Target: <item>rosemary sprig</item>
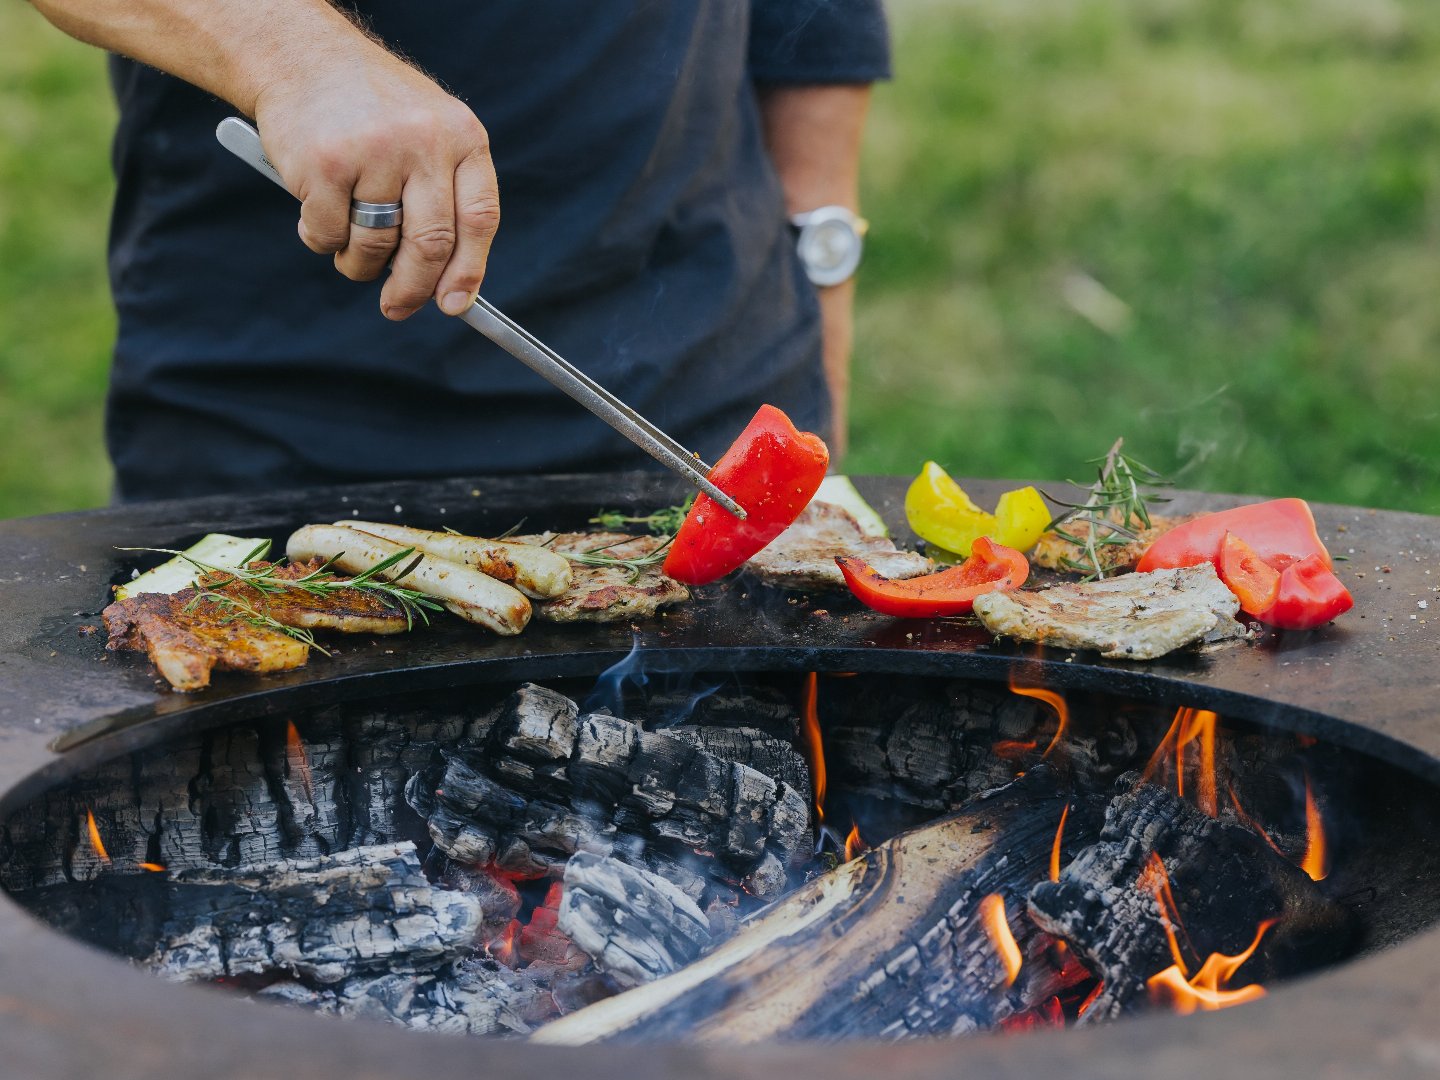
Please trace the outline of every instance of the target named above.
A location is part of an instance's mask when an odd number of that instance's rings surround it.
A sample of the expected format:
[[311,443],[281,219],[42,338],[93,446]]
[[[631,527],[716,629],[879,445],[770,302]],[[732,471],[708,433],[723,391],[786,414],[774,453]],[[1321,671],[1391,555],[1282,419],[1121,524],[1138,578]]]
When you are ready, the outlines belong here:
[[629,525],[644,525],[652,534],[673,536],[678,531],[696,497],[692,495],[681,504],[665,507],[650,514],[641,516],[626,515],[623,511],[602,509],[588,522],[612,530],[620,530]]
[[[197,559],[182,551],[156,548],[123,548],[119,550],[150,551],[178,556],[201,572],[195,584],[197,589],[216,594],[227,585],[237,582],[250,586],[264,595],[278,595],[288,588],[323,598],[347,589],[358,589],[378,596],[387,606],[401,610],[405,615],[408,629],[412,629],[417,616],[428,625],[428,612],[442,610],[441,605],[419,591],[393,584],[412,572],[424,556],[411,547],[401,550],[351,578],[327,579],[330,569],[340,556],[335,556],[302,577],[291,579],[275,576],[283,563],[277,562],[253,570],[249,565],[265,548],[259,546],[241,560],[240,568],[220,567]],[[413,559],[401,570],[386,577],[381,576],[412,555]],[[219,580],[201,580],[216,574]]]
[[318,643],[309,629],[292,626],[282,623],[266,613],[259,611],[242,596],[205,589],[200,589],[183,610],[189,612],[202,600],[207,600],[230,611],[222,619],[227,622],[240,618],[254,626],[276,631],[297,640],[329,657],[331,653]]
[[663,561],[674,538],[673,534],[666,537],[664,542],[650,552],[629,558],[605,553],[619,544],[604,545],[581,552],[557,552],[568,560],[584,565],[603,567],[620,567],[630,571],[629,583],[634,583],[640,576],[644,568]]
[[[1046,494],[1051,501],[1068,508],[1049,523],[1047,530],[1081,550],[1079,559],[1066,557],[1062,561],[1069,569],[1085,574],[1085,581],[1105,577],[1106,569],[1101,559],[1101,548],[1127,545],[1137,539],[1139,530],[1151,528],[1150,505],[1170,501],[1145,488],[1166,487],[1171,483],[1155,470],[1122,452],[1123,441],[1120,437],[1103,457],[1089,462],[1098,465],[1098,477],[1083,503],[1068,502]],[[1087,525],[1083,535],[1063,527],[1076,521]]]

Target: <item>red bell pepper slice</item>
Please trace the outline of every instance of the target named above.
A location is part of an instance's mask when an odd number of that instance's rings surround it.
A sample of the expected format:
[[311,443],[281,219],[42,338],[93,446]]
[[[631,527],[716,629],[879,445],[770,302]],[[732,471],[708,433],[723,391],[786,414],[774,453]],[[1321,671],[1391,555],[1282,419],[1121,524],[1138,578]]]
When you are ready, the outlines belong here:
[[974,541],[971,557],[962,564],[934,574],[902,580],[887,579],[856,557],[837,557],[836,561],[852,593],[870,608],[885,614],[906,618],[926,618],[969,614],[976,597],[989,592],[1019,589],[1029,576],[1029,565],[1025,556],[1016,550],[997,544],[988,537],[983,536]]
[[1309,630],[1329,622],[1353,607],[1353,596],[1319,555],[1312,555],[1285,568],[1279,575],[1278,590],[1274,604],[1257,616],[1263,623],[1282,629]]
[[817,435],[798,431],[783,410],[763,404],[742,433],[711,471],[708,478],[739,503],[748,515],[742,522],[704,493],[698,495],[675,537],[663,565],[663,571],[677,581],[693,585],[707,584],[738,568],[792,524],[809,503],[824,477],[830,460],[827,446]]
[[1251,546],[1238,536],[1228,532],[1223,539],[1219,571],[1220,577],[1240,601],[1241,609],[1248,614],[1258,617],[1274,605],[1278,596],[1281,572],[1263,561]]
[[1220,572],[1223,540],[1227,532],[1243,540],[1265,564],[1279,570],[1313,555],[1319,556],[1326,568],[1331,565],[1330,555],[1319,538],[1310,508],[1304,500],[1289,497],[1204,515],[1179,525],[1163,534],[1149,547],[1136,565],[1136,572],[1192,566],[1209,560]]

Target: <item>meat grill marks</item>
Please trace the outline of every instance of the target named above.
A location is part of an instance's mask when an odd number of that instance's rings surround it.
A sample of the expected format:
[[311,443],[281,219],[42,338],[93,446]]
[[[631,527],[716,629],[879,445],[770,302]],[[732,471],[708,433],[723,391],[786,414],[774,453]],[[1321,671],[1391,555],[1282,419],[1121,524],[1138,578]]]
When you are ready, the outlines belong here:
[[[109,635],[108,649],[144,651],[170,685],[181,692],[207,688],[213,669],[266,673],[302,667],[308,661],[309,645],[272,627],[256,624],[235,607],[197,595],[197,589],[188,588],[173,594],[142,594],[110,604],[101,614]],[[303,629],[329,629],[344,632],[383,634],[403,632],[407,627],[405,615],[374,594],[355,589],[318,597],[295,589],[272,595],[217,574],[202,579],[213,591],[227,595],[282,624]],[[316,571],[319,561],[277,567],[274,577],[293,580]],[[255,569],[269,564],[251,563]]]
[[[556,623],[623,621],[651,616],[661,608],[683,602],[690,598],[689,590],[663,573],[658,563],[643,566],[635,570],[623,565],[591,565],[578,562],[572,564],[573,581],[570,588],[558,598],[534,602],[535,618]],[[640,559],[657,551],[665,542],[664,538],[603,532],[587,533],[548,533],[511,537],[512,542],[539,546],[555,552],[575,555],[593,554],[622,559]]]
[[862,559],[880,574],[890,579],[905,579],[929,573],[935,568],[931,560],[917,553],[898,550],[890,538],[866,535],[854,516],[842,507],[824,502],[812,502],[796,521],[769,545],[747,562],[745,568],[766,584],[784,588],[845,590],[845,581],[835,561],[835,556],[854,556]]

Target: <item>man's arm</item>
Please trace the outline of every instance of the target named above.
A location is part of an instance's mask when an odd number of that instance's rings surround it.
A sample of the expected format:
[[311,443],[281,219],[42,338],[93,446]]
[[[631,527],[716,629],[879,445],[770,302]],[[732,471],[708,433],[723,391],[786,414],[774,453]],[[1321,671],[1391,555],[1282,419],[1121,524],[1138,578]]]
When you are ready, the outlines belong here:
[[[784,189],[787,213],[793,214],[837,204],[858,211],[858,185],[861,138],[870,95],[869,85],[838,85],[804,86],[775,85],[759,88],[764,137]],[[833,408],[834,424],[831,450],[837,461],[846,449],[850,357],[853,334],[854,278],[841,284],[820,289],[824,366]]]
[[[486,131],[472,112],[422,73],[405,63],[322,0],[31,0],[47,19],[72,36],[159,68],[220,97],[257,121],[267,153],[302,204],[299,237],[315,252],[333,254],[338,270],[354,280],[373,280],[394,260],[379,303],[387,318],[405,319],[434,296],[449,315],[464,311],[479,288],[499,216],[498,192]],[[350,225],[351,198],[374,202],[403,201],[405,218],[399,229],[369,229]]]

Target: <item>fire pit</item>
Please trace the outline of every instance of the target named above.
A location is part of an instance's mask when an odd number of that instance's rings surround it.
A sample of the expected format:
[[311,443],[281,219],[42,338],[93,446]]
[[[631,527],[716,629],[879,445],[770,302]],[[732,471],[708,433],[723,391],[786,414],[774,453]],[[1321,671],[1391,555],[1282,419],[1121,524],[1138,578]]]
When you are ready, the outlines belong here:
[[[772,673],[798,687],[805,672],[861,672],[860,680],[963,681],[1003,692],[1007,680],[1173,714],[1175,704],[1213,711],[1249,730],[1299,735],[1369,756],[1368,777],[1389,775],[1386,814],[1397,819],[1426,806],[1439,775],[1430,701],[1437,650],[1426,622],[1438,550],[1432,521],[1419,517],[1322,508],[1317,515],[1334,551],[1352,555],[1345,574],[1357,597],[1355,616],[1325,631],[1146,666],[1016,650],[959,623],[915,624],[756,593],[742,581],[717,588],[699,603],[642,627],[536,627],[519,638],[496,642],[454,626],[380,644],[358,644],[310,670],[269,678],[227,678],[201,697],[179,697],[157,687],[145,665],[104,660],[99,638],[83,632],[122,565],[111,545],[181,544],[211,530],[275,536],[308,519],[397,515],[483,532],[501,531],[524,515],[557,526],[577,525],[601,503],[645,508],[672,500],[674,492],[661,478],[619,476],[604,486],[589,478],[370,487],[248,501],[210,500],[10,523],[0,530],[0,546],[13,573],[0,652],[8,693],[0,708],[0,736],[10,752],[1,784],[6,817],[126,754],[250,724],[283,731],[287,717],[304,729],[326,708],[388,696],[452,695],[471,685],[499,695],[527,679],[588,681],[639,646],[652,661],[675,672]],[[1387,907],[1370,945],[1406,938],[1395,950],[1337,967],[1236,1010],[1191,1021],[1160,1017],[1098,1030],[848,1049],[838,1058],[819,1048],[582,1049],[413,1036],[378,1024],[343,1025],[291,1012],[238,1004],[232,996],[168,986],[40,928],[12,905],[0,906],[0,999],[7,1046],[28,1075],[89,1075],[102,1063],[116,1076],[146,1075],[161,1067],[226,1075],[309,1068],[382,1076],[423,1067],[567,1068],[582,1060],[588,1072],[734,1074],[781,1068],[830,1073],[880,1068],[921,1076],[963,1063],[967,1071],[1037,1071],[1063,1060],[1108,1075],[1191,1071],[1184,1049],[1198,1039],[1223,1040],[1237,1068],[1288,1075],[1309,1060],[1372,1069],[1419,1067],[1436,1052],[1426,1034],[1428,971],[1440,950],[1434,931],[1406,937],[1434,914],[1424,896]],[[1393,897],[1433,883],[1433,847],[1422,817],[1418,828],[1388,833],[1375,887]],[[861,487],[894,521],[902,485],[877,480]],[[1048,766],[1021,760],[1030,784],[1041,785]],[[1292,1034],[1302,1023],[1313,1035],[1297,1047]],[[114,1029],[141,1034],[107,1040]]]

